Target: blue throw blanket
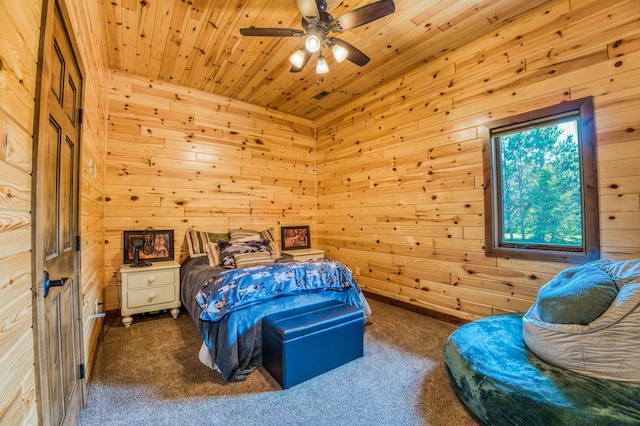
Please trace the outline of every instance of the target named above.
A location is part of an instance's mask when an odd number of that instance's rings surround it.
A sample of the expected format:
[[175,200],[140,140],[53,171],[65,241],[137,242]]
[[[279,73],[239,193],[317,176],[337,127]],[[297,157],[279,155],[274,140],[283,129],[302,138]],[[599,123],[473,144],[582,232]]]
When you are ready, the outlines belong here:
[[[243,270],[225,270],[221,268],[210,267],[206,256],[186,260],[181,269],[181,297],[183,305],[193,319],[201,335],[213,362],[225,381],[243,381],[249,373],[262,364],[262,335],[261,320],[264,316],[274,313],[331,300],[336,300],[363,309],[366,320],[371,316],[371,310],[357,282],[353,279],[351,271],[342,263],[326,260],[320,261],[325,278],[340,277],[328,286],[333,288],[310,288],[309,292],[302,291],[289,295],[284,295],[259,302],[253,302],[241,309],[236,302],[234,309],[226,314],[219,312],[216,316],[220,317],[218,321],[201,320],[200,315],[203,311],[196,299],[201,299],[205,308],[209,303],[206,293],[214,298],[218,297],[218,290],[221,286],[213,283],[220,277],[222,283],[230,284],[234,274],[243,275]],[[319,271],[316,262],[306,262],[301,265],[297,262],[286,262],[289,268],[296,266],[303,269]],[[266,271],[275,269],[251,268],[251,275],[255,275],[258,270]],[[202,295],[198,296],[204,282],[208,288]],[[220,295],[227,305],[231,299],[224,297],[223,290]],[[238,292],[245,287],[241,284],[235,286]],[[334,291],[342,288],[345,291]],[[230,277],[222,279],[226,274]],[[209,318],[209,312],[204,315]],[[295,274],[303,272],[298,270]]]
[[281,296],[323,291],[323,290],[344,291],[349,289],[354,282],[351,272],[345,265],[330,259],[319,259],[313,261],[289,263],[276,263],[260,266],[225,271],[209,279],[203,286],[196,296],[196,300],[201,309],[200,319],[207,321],[217,321],[230,312]]

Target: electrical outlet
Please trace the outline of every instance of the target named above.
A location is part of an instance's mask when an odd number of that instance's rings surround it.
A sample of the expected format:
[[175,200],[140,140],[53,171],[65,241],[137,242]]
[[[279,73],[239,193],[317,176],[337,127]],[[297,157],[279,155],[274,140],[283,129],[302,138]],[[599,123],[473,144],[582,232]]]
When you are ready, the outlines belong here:
[[356,276],[360,276],[360,269],[357,265],[355,268],[355,274]]

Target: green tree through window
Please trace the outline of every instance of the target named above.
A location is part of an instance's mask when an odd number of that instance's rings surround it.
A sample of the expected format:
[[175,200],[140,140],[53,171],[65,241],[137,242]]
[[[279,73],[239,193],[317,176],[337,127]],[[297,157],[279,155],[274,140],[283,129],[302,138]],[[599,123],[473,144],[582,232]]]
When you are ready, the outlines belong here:
[[582,216],[580,186],[580,161],[577,139],[577,118],[571,118],[567,121],[508,133],[497,136],[500,151],[502,203],[502,239],[506,242],[582,246]]
[[484,142],[486,251],[488,256],[497,256],[559,261],[582,262],[599,257],[599,242],[595,156],[595,141],[593,125],[593,109],[591,97],[486,124]]

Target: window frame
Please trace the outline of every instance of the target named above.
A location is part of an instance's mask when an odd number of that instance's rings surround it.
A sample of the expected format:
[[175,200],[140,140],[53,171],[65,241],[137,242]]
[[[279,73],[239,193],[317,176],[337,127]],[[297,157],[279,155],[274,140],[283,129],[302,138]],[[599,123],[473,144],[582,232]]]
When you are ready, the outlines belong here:
[[[482,125],[485,227],[485,255],[489,257],[512,258],[541,261],[548,261],[570,263],[585,263],[600,258],[600,243],[596,151],[596,138],[594,122],[594,109],[592,96],[579,99],[489,122]],[[553,249],[538,245],[531,247],[525,244],[500,244],[500,235],[502,219],[500,206],[502,205],[499,173],[501,168],[500,157],[493,135],[494,131],[508,127],[523,126],[527,123],[537,124],[558,116],[565,115],[575,111],[579,116],[578,130],[579,134],[578,146],[580,162],[582,217],[582,248],[568,247],[565,251],[554,244]]]

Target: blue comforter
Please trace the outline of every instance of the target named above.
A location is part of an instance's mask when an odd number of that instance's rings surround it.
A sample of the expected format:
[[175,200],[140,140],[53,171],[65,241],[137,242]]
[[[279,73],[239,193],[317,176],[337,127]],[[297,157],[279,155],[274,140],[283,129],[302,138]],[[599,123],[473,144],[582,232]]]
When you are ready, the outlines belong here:
[[[225,381],[241,381],[262,363],[261,319],[270,314],[328,300],[337,300],[363,309],[366,320],[371,314],[371,310],[359,286],[346,266],[332,260],[276,263],[265,268],[261,267],[233,270],[210,267],[205,256],[184,261],[181,270],[181,302],[196,324],[213,362]],[[260,271],[270,271],[271,278],[258,276]],[[203,309],[198,302],[199,298],[205,308],[213,306],[211,311]],[[233,276],[240,277],[240,283],[233,282]],[[219,318],[215,320],[203,320],[203,318]]]
[[331,259],[319,259],[314,261],[289,263],[277,263],[240,269],[228,270],[208,279],[196,296],[196,300],[201,309],[200,319],[207,321],[217,321],[229,312],[281,296],[315,292],[325,290],[344,291],[350,288],[353,282],[351,271],[344,265]]

